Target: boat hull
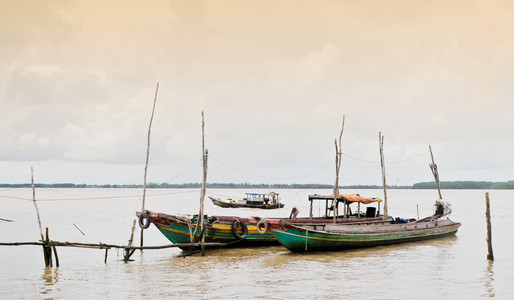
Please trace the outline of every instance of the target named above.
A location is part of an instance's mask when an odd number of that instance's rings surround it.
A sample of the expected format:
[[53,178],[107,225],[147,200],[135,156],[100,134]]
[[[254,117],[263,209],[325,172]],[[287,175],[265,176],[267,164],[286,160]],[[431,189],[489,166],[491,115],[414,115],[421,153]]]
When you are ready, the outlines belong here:
[[391,224],[351,225],[327,225],[325,230],[311,230],[307,227],[292,226],[283,230],[279,229],[272,229],[273,233],[280,243],[293,252],[322,251],[342,250],[383,245],[417,241],[438,238],[453,235],[456,233],[461,224],[453,222],[449,220],[436,220],[431,222]]
[[[333,219],[320,218],[276,219],[262,219],[267,225],[265,231],[261,226],[260,233],[257,227],[261,218],[243,218],[224,216],[212,216],[209,223],[205,228],[204,234],[206,243],[224,243],[228,247],[249,247],[269,245],[279,245],[278,241],[272,233],[273,229],[281,229],[291,228],[291,224],[300,225],[322,226]],[[155,225],[164,236],[174,244],[178,244],[196,242],[200,240],[200,227],[197,231],[196,219],[180,216],[146,211],[150,218],[150,222]],[[236,220],[246,225],[249,234],[244,239],[240,239],[235,235],[232,227]],[[382,219],[378,218],[360,219],[336,219],[336,223],[351,224],[356,222],[369,221],[374,221]],[[238,228],[237,232],[239,236],[243,235],[242,229]],[[136,215],[140,216],[142,212],[137,212]],[[182,250],[189,250],[189,248],[182,248]]]
[[[270,231],[263,234],[259,233],[256,226],[257,221],[253,219],[229,217],[210,217],[215,220],[205,227],[204,235],[206,243],[223,243],[227,247],[236,247],[261,246],[273,244],[278,245],[278,242]],[[196,220],[188,220],[187,218],[158,213],[146,212],[150,215],[151,221],[168,240],[175,244],[198,242],[201,236],[201,228],[197,228]],[[243,229],[240,227],[237,228],[237,237],[233,229],[233,224],[236,220],[246,225],[249,234],[243,239],[239,238],[244,235]],[[181,247],[182,250],[189,250],[189,247]]]

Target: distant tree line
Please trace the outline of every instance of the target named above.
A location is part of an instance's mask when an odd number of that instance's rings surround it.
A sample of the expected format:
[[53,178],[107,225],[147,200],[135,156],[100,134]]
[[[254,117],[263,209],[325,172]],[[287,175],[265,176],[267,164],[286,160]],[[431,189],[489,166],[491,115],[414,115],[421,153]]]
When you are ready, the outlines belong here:
[[[239,183],[207,183],[207,188],[242,189],[332,189],[334,185],[324,184],[261,184]],[[514,189],[514,179],[513,181],[501,182],[477,181],[441,181],[441,189]],[[84,184],[62,183],[46,184],[36,183],[34,187],[43,188],[143,188],[143,185],[129,184],[112,184],[92,185]],[[149,183],[146,188],[190,188],[194,189],[201,188],[201,183],[184,183],[180,184],[160,183]],[[409,186],[387,186],[388,189],[436,189],[436,182],[422,182]],[[382,189],[382,186],[376,185],[350,185],[346,186],[340,186],[341,189]],[[24,184],[0,184],[0,188],[30,188],[32,184],[26,183]]]
[[[61,183],[48,184],[36,183],[35,182],[34,186],[40,188],[82,188],[91,187],[86,184]],[[26,183],[22,184],[0,184],[0,188],[31,188],[32,185],[29,183]]]
[[[442,189],[514,189],[514,181],[502,182],[477,181],[476,181],[442,181],[440,184]],[[412,189],[433,189],[437,188],[435,182],[423,182],[421,183],[417,183],[412,186]]]

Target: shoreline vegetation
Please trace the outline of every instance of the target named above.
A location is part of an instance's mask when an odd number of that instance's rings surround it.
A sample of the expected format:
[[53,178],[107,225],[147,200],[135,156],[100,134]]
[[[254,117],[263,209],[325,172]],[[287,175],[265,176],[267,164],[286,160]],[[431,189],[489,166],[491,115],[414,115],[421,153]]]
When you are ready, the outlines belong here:
[[[332,189],[334,185],[324,184],[261,184],[239,183],[207,183],[207,188],[240,189]],[[514,180],[510,181],[504,182],[474,181],[441,181],[441,189],[514,189]],[[63,183],[46,184],[36,183],[34,187],[43,188],[143,188],[143,184],[85,184]],[[186,183],[180,184],[158,183],[149,183],[146,188],[201,188],[202,183]],[[387,186],[388,189],[436,189],[436,182],[421,182],[408,186],[397,186],[395,185]],[[381,189],[384,187],[377,185],[349,185],[345,186],[340,186],[341,189]],[[24,184],[0,184],[0,188],[31,188],[31,184],[26,183]]]

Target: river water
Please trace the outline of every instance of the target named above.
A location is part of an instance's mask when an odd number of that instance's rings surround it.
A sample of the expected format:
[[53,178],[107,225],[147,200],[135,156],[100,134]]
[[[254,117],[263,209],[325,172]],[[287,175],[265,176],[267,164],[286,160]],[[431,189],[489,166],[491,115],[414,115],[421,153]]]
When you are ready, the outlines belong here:
[[[110,250],[105,264],[105,250],[57,247],[61,267],[45,268],[41,246],[0,246],[0,299],[96,298],[215,298],[318,299],[322,298],[389,299],[413,298],[420,299],[470,299],[489,298],[510,299],[514,298],[514,258],[512,251],[514,244],[511,231],[514,208],[514,191],[490,191],[494,257],[494,263],[487,260],[485,205],[485,190],[442,190],[443,198],[452,204],[453,212],[450,219],[463,223],[456,236],[430,241],[335,252],[293,254],[281,246],[270,246],[253,248],[208,250],[205,257],[197,255],[180,258],[181,250],[175,248],[137,252],[132,257],[133,261],[124,264],[122,251]],[[48,227],[51,239],[57,241],[127,245],[135,213],[142,205],[142,189],[48,189],[40,188],[35,191],[43,228]],[[0,242],[32,242],[40,239],[39,227],[30,189],[0,189],[1,217],[14,222],[0,221]],[[215,207],[206,197],[205,208],[206,214],[272,217],[288,217],[293,205],[299,208],[301,216],[307,216],[309,211],[308,194],[330,194],[330,190],[289,190],[277,190],[286,206],[282,209],[266,211]],[[176,189],[149,189],[147,194],[145,207],[150,210],[172,214],[194,214],[199,211],[200,190]],[[433,190],[388,190],[389,214],[394,217],[422,217],[432,214],[437,192]],[[169,243],[154,226],[144,232],[144,245],[164,245]],[[245,190],[213,189],[208,191],[208,195],[238,198],[244,194]],[[358,193],[362,196],[383,198],[383,190],[345,190],[344,193]],[[314,206],[315,215],[322,210]],[[140,232],[138,227],[136,233],[138,244]],[[247,192],[268,192],[261,190],[253,190]]]

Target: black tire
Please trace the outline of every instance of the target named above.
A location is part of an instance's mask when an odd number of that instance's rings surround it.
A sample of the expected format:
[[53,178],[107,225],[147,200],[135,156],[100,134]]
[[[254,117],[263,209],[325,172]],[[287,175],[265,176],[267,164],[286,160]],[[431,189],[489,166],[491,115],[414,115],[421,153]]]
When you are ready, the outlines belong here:
[[[232,225],[232,233],[236,239],[236,240],[240,240],[245,239],[248,235],[248,229],[245,223],[241,222],[237,219],[236,219],[234,223]],[[239,226],[242,230],[243,232],[241,235],[238,231]]]
[[[256,225],[257,230],[259,233],[260,234],[266,234],[269,230],[269,225],[267,221],[265,220],[260,220]],[[261,229],[262,226],[264,226],[265,227]]]
[[148,213],[144,212],[146,213],[141,213],[139,217],[138,223],[141,229],[145,229],[149,228],[149,227],[151,223],[151,218]]

